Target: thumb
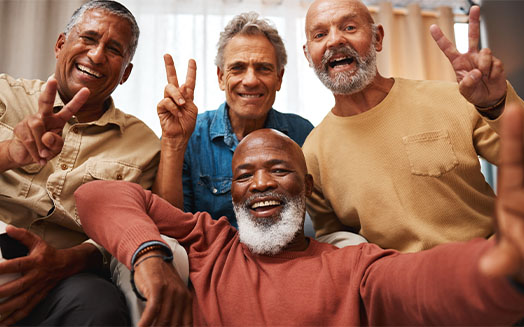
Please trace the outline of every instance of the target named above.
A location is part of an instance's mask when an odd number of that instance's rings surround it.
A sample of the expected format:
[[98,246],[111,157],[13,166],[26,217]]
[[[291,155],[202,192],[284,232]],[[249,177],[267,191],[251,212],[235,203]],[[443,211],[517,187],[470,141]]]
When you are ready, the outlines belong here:
[[500,242],[486,252],[481,258],[479,262],[479,267],[482,273],[488,276],[510,276],[514,275],[518,272],[520,259],[518,251],[508,242],[502,239]]

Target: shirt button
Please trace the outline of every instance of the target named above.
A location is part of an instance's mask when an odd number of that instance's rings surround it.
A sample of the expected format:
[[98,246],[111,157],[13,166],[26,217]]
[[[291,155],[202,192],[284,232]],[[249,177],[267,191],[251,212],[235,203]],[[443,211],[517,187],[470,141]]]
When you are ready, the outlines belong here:
[[215,194],[219,191],[215,188],[213,188],[212,191],[213,194]]
[[69,167],[65,164],[62,164],[61,167],[62,170],[67,170],[68,168]]
[[117,180],[122,180],[123,178],[124,177],[120,174],[119,173],[116,177]]

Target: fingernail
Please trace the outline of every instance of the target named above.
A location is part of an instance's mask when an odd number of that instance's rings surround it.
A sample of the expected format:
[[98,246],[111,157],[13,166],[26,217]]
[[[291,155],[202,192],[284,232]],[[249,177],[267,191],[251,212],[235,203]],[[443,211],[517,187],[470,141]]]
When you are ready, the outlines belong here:
[[185,104],[185,100],[183,98],[179,98],[178,102],[179,102],[180,105],[184,105]]
[[44,149],[45,150],[40,151],[40,156],[44,158],[48,158],[46,157],[50,156],[50,152],[48,150]]
[[41,166],[45,166],[47,162],[46,160],[42,159],[39,161],[39,165]]

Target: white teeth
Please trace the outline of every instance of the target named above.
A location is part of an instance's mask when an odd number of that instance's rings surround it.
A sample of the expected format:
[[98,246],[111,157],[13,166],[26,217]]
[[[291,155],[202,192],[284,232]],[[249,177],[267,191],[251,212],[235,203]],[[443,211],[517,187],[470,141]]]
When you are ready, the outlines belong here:
[[241,97],[248,98],[255,98],[262,97],[262,95],[260,94],[240,94]]
[[345,57],[341,58],[337,58],[330,61],[332,62],[338,62],[344,60],[349,59],[349,57]]
[[280,205],[280,203],[279,201],[271,200],[270,201],[266,201],[258,202],[254,204],[253,204],[251,208],[254,209],[261,207],[267,206]]
[[94,76],[97,78],[103,77],[101,76],[103,75],[85,66],[78,64],[77,67],[81,71]]

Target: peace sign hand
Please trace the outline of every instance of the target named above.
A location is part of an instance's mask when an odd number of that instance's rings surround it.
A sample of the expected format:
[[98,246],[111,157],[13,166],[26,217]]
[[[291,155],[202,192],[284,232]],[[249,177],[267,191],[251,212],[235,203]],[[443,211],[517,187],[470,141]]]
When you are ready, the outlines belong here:
[[90,95],[89,89],[83,88],[57,113],[52,112],[57,89],[57,82],[55,78],[50,78],[43,92],[40,94],[38,104],[39,108],[37,113],[28,116],[15,126],[14,131],[14,137],[10,141],[7,154],[12,167],[15,168],[33,163],[37,163],[43,166],[61,151],[63,144],[61,133],[68,120],[79,111]]
[[186,144],[195,128],[198,109],[193,101],[196,78],[196,62],[192,59],[189,60],[185,84],[179,87],[175,66],[171,55],[165,53],[164,59],[168,83],[164,91],[164,98],[157,104],[157,110],[162,129],[162,138],[178,138],[182,137],[181,142]]
[[489,48],[485,48],[479,51],[478,47],[479,43],[480,30],[479,25],[480,9],[477,5],[470,8],[468,36],[469,36],[469,48],[467,53],[461,54],[449,40],[444,35],[438,26],[433,25],[429,28],[432,36],[441,50],[449,60],[454,69],[459,86],[460,93],[471,103],[479,107],[489,107],[495,104],[505,96],[506,92],[506,77],[502,62],[493,56]]

